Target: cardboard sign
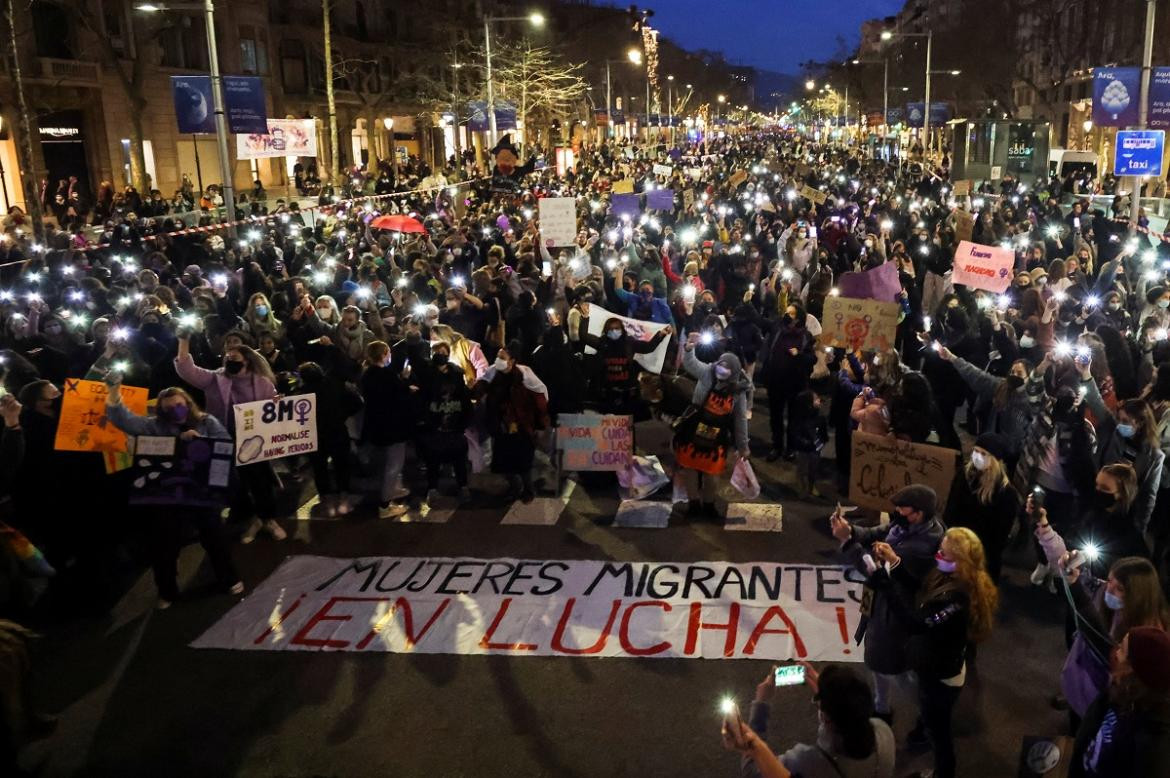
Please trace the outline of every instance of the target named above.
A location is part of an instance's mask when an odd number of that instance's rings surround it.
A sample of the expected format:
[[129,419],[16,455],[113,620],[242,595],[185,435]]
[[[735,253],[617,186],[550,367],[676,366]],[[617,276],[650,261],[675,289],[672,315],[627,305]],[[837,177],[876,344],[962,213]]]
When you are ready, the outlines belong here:
[[611,196],[611,210],[614,215],[620,218],[624,215],[629,217],[631,221],[636,219],[639,215],[641,210],[640,195],[632,193],[625,194],[615,194]]
[[[130,448],[127,436],[111,424],[106,417],[106,403],[109,390],[104,382],[79,379],[65,379],[62,404],[54,445],[55,450],[66,451],[85,451],[102,452],[108,454],[129,452]],[[123,404],[128,409],[138,414],[146,414],[148,389],[123,385],[119,388]]]
[[861,350],[888,350],[894,348],[899,314],[901,310],[899,303],[830,296],[825,299],[820,342],[822,346],[844,347],[852,351]]
[[975,220],[973,215],[961,209],[954,210],[954,228],[956,236],[960,241],[965,242],[972,240],[975,224]]
[[701,168],[695,167],[690,167],[685,170],[686,176],[695,181],[698,181],[702,176],[702,172]]
[[741,659],[861,662],[864,654],[852,640],[859,618],[861,575],[839,566],[762,562],[753,563],[585,560],[291,556],[276,571],[191,644],[196,649],[536,656],[583,658],[630,658]]
[[684,208],[687,210],[691,209],[694,204],[695,198],[695,193],[693,189],[687,189],[683,191],[683,200]]
[[960,242],[954,257],[952,281],[956,284],[962,284],[975,289],[981,289],[1000,294],[1010,285],[1015,259],[1014,250],[976,244],[965,240]]
[[748,173],[744,170],[740,170],[731,175],[727,182],[730,189],[733,190],[737,189],[740,185],[746,181],[748,177]]
[[576,202],[575,198],[569,197],[540,198],[539,203],[540,234],[547,247],[562,246],[569,246],[575,242],[577,233]]
[[[638,340],[647,341],[668,325],[632,319],[609,311],[594,303],[591,307],[588,330],[589,334],[602,338],[606,320],[610,318],[619,319],[623,324],[627,335]],[[670,340],[670,338],[663,338],[655,350],[647,354],[636,354],[633,359],[651,373],[661,374]],[[593,349],[586,347],[586,353],[596,353]]]
[[825,193],[821,191],[804,184],[800,192],[801,197],[809,200],[815,204],[820,205],[826,202],[828,197]]
[[971,191],[971,180],[967,179],[961,179],[954,182],[953,193],[956,197],[969,195]]
[[625,194],[632,193],[635,185],[631,179],[623,179],[613,182],[612,191],[615,194]]
[[243,465],[300,454],[309,453],[317,450],[317,436],[315,407],[316,401],[315,394],[306,394],[279,399],[257,401],[234,405],[236,444],[236,463]]
[[842,297],[858,299],[870,299],[885,302],[893,301],[901,290],[901,283],[895,262],[886,262],[867,271],[843,273],[840,277],[837,286]]
[[558,414],[556,443],[557,449],[563,452],[562,469],[573,471],[617,471],[623,469],[630,461],[633,449],[633,429],[631,416],[584,414]]
[[849,501],[859,506],[885,511],[895,509],[889,498],[906,485],[919,484],[931,487],[938,496],[936,515],[943,515],[955,472],[957,451],[933,445],[911,443],[889,436],[882,436],[854,431],[852,441]]
[[204,507],[223,507],[229,503],[229,490],[234,448],[232,441],[197,438],[187,441],[175,437],[137,436],[133,463],[134,471],[129,492],[129,503],[136,505],[174,505]]
[[660,176],[669,178],[673,173],[673,169],[670,165],[656,164],[652,166],[652,171],[655,176]]

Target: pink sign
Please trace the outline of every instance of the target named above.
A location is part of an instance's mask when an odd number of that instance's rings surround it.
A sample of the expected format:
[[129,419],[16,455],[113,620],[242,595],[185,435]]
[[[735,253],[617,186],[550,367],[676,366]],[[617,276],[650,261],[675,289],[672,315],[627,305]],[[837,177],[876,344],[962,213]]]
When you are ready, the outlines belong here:
[[953,283],[997,293],[1001,293],[1010,285],[1015,258],[1013,250],[977,244],[967,241],[961,241],[955,253],[952,279]]

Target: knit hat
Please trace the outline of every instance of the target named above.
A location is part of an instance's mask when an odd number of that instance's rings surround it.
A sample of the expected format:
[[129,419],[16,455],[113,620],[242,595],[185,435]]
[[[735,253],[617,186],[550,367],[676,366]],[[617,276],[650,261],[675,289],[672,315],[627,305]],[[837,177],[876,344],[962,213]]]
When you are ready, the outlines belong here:
[[918,484],[911,484],[897,491],[890,499],[894,507],[907,507],[923,513],[926,518],[930,518],[934,514],[937,504],[937,496],[935,491],[930,487]]
[[1038,266],[1029,273],[1031,280],[1033,284],[1037,283],[1039,278],[1048,278],[1048,271]]
[[976,438],[974,445],[985,450],[990,454],[1000,460],[1005,460],[1010,451],[1010,445],[1008,440],[1005,436],[995,433],[988,433],[982,434]]
[[1128,648],[1127,659],[1135,674],[1142,683],[1151,690],[1163,693],[1170,691],[1170,673],[1165,672],[1170,665],[1170,634],[1159,628],[1148,626],[1132,628],[1128,633]]

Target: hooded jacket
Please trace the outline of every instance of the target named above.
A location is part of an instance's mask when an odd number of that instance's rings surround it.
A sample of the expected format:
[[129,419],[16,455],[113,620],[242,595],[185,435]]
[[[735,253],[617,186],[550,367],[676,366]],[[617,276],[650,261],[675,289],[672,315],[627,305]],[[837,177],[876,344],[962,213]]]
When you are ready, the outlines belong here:
[[[739,360],[734,354],[726,353],[721,356],[711,365],[699,360],[692,348],[683,351],[683,363],[685,370],[697,381],[692,397],[692,405],[702,406],[711,390],[716,387],[722,389],[730,385],[734,390],[733,414],[733,432],[736,449],[742,452],[749,451],[749,444],[747,410],[750,404],[749,395],[751,387],[750,383],[744,374]],[[732,372],[728,379],[720,380],[715,374],[715,368],[719,365],[729,368]]]

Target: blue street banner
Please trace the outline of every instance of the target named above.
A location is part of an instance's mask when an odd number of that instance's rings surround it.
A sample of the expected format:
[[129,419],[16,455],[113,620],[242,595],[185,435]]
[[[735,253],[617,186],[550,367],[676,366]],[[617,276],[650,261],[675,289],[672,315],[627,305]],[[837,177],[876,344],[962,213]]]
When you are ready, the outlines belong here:
[[1138,120],[1138,107],[1140,92],[1140,69],[1135,67],[1117,68],[1098,67],[1093,69],[1094,82],[1092,120],[1097,126],[1122,127],[1136,124]]
[[608,126],[609,122],[608,112],[604,110],[594,110],[594,116],[595,124],[600,127],[604,126]]
[[[951,116],[950,105],[947,103],[931,102],[930,123],[932,127],[938,127],[950,120]],[[906,104],[906,121],[908,127],[924,127],[924,101]]]
[[[487,101],[468,101],[468,119],[467,126],[470,131],[488,131],[490,127],[487,111]],[[514,104],[498,99],[495,103],[495,111],[497,131],[510,130],[516,130],[516,109]]]
[[888,109],[887,116],[887,125],[894,125],[902,123],[905,121],[905,109],[902,107],[892,107]]
[[224,76],[222,80],[224,92],[226,116],[229,132],[241,134],[266,134],[268,130],[264,88],[262,80],[258,77],[246,76]]
[[1151,128],[1170,128],[1170,67],[1157,67],[1152,69],[1150,82],[1147,126]]
[[623,110],[619,109],[613,110],[613,124],[625,124],[626,118]]
[[171,77],[173,99],[179,134],[215,133],[215,125],[211,80],[209,76],[183,75]]
[[1164,130],[1122,130],[1117,132],[1117,141],[1114,171],[1114,176],[1143,176],[1160,177],[1162,173],[1162,164],[1165,134]]

